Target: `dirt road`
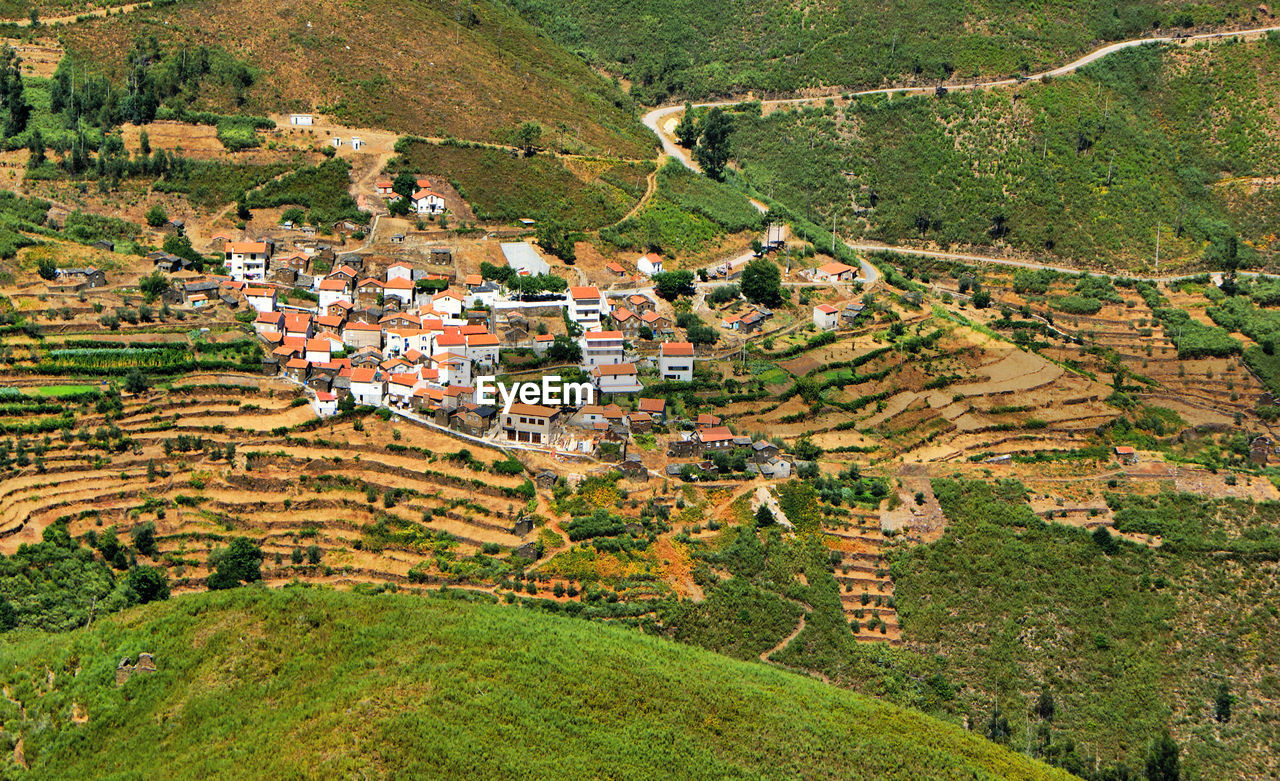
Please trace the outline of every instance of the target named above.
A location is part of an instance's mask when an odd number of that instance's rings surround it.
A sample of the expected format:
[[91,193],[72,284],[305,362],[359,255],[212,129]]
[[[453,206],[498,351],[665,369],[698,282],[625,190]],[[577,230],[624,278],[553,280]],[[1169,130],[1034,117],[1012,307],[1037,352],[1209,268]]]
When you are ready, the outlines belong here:
[[[1158,43],[1173,43],[1185,45],[1208,40],[1235,38],[1245,39],[1258,37],[1280,30],[1280,26],[1266,27],[1183,36],[1162,36],[1132,39],[1104,46],[1060,67],[1023,78],[1011,78],[980,82],[956,82],[934,86],[877,88],[849,93],[854,97],[895,94],[930,94],[940,87],[948,90],[968,90],[1013,87],[1021,84],[1069,74],[1122,49]],[[882,251],[900,254],[913,254],[957,260],[990,263],[1033,269],[1046,269],[1069,273],[1081,273],[1084,269],[1074,269],[1027,260],[999,259],[980,255],[922,250],[869,243],[846,242],[847,246],[857,251]],[[664,152],[692,170],[701,171],[690,154],[675,143],[673,133],[679,115],[684,109],[683,104],[654,108],[643,116],[642,121],[659,138]],[[765,108],[825,102],[834,95],[764,100],[762,104]],[[863,272],[868,286],[879,280],[881,274],[871,263],[862,260]],[[706,102],[694,104],[695,108],[721,107],[735,105],[749,98]],[[1170,277],[1138,278],[1146,281],[1174,281],[1191,275]]]

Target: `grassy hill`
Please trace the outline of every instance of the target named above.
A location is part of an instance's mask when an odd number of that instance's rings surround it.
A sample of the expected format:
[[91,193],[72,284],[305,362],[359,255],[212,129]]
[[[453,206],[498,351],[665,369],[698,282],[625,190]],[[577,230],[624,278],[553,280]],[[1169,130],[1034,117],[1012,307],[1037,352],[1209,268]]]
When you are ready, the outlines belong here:
[[943,245],[1007,245],[1021,251],[1126,269],[1153,270],[1159,226],[1161,270],[1202,258],[1210,244],[1235,234],[1255,246],[1264,259],[1274,256],[1277,231],[1275,175],[1280,172],[1280,133],[1271,117],[1280,101],[1280,38],[1182,49],[1154,46],[1126,50],[1094,64],[1079,74],[1017,89],[888,100],[878,96],[836,106],[738,116],[734,152],[754,186],[821,223],[830,224],[833,209],[850,234],[897,243],[927,242]]
[[659,103],[671,96],[699,97],[756,90],[787,91],[822,85],[875,86],[887,81],[944,79],[1026,72],[1067,61],[1103,42],[1149,35],[1153,29],[1248,23],[1256,15],[1256,4],[1237,0],[1164,0],[1156,4],[1139,0],[1054,0],[1029,5],[987,0],[959,3],[936,0],[893,0],[879,4],[862,0],[827,0],[803,5],[776,0],[742,3],[726,0],[513,0],[513,5],[569,49],[588,61],[634,82],[633,94],[643,102]]
[[[5,741],[19,740],[33,776],[77,778],[166,770],[168,777],[283,777],[305,772],[326,776],[383,775],[494,778],[636,777],[1067,778],[1063,774],[935,720],[798,676],[616,628],[509,608],[444,599],[294,589],[185,596],[101,620],[88,630],[52,635],[25,632],[9,636],[0,651],[6,699],[0,701]],[[154,653],[159,672],[114,685],[116,661],[143,651]]]
[[560,136],[570,148],[630,157],[650,157],[655,141],[635,119],[627,96],[503,5],[486,2],[431,3],[402,0],[364,0],[355,4],[329,0],[289,0],[267,4],[238,0],[182,0],[174,4],[80,23],[60,33],[70,55],[123,81],[124,58],[137,36],[156,36],[164,49],[205,45],[222,48],[249,65],[258,77],[240,105],[215,95],[209,98],[227,104],[207,108],[263,114],[296,110],[320,110],[356,127],[378,127],[405,133],[502,141],[522,122],[535,119]]

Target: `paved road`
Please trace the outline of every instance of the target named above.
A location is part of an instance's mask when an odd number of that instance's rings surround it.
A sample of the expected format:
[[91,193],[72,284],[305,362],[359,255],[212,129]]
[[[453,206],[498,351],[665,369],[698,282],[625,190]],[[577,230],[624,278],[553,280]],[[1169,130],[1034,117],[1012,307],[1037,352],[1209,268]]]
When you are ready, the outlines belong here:
[[[1123,49],[1155,43],[1192,43],[1205,40],[1258,37],[1274,31],[1280,31],[1280,25],[1242,30],[1199,34],[1179,37],[1165,36],[1132,39],[1107,45],[1060,67],[1020,79],[1012,78],[982,82],[952,83],[940,85],[948,90],[965,90],[1010,87],[1026,82],[1065,75]],[[988,263],[1032,269],[1043,269],[1080,274],[1083,270],[1025,260],[1004,259],[980,255],[926,250],[870,243],[846,242],[847,246],[857,251],[881,251],[899,254],[910,254],[973,262]],[[677,145],[661,127],[668,118],[683,111],[683,104],[654,108],[643,116],[642,121],[660,139],[664,152],[692,170],[701,172],[687,151]],[[886,94],[927,94],[936,91],[936,86],[922,87],[895,87],[864,90],[851,93],[854,97]],[[825,96],[762,100],[763,106],[780,106],[822,102],[834,96]],[[866,260],[861,260],[863,280],[868,287],[880,279],[880,272]],[[736,105],[750,98],[693,103],[698,108]],[[1164,277],[1131,277],[1147,281],[1174,281],[1188,278],[1193,275]],[[753,201],[757,208],[762,210],[763,204]]]

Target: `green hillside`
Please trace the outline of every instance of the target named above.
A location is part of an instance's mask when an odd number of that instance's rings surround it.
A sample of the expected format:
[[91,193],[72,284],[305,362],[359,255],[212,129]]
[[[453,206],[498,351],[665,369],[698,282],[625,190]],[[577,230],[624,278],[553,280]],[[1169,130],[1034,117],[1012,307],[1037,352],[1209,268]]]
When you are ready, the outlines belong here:
[[1180,29],[1202,25],[1249,24],[1257,15],[1257,4],[1236,0],[1087,0],[1083,3],[1060,0],[1028,4],[983,0],[961,3],[938,0],[827,0],[806,4],[761,0],[749,3],[709,0],[512,0],[512,4],[565,46],[592,63],[634,82],[633,95],[642,102],[659,103],[671,96],[701,97],[754,90],[787,91],[822,85],[875,86],[887,81],[968,78],[980,75],[1007,75],[1059,65],[1105,42],[1149,35],[1155,28]]
[[[1106,498],[1115,512],[1116,528],[1129,533],[1162,535],[1164,545],[1155,549],[1067,525],[1040,521],[1028,505],[1025,487],[1013,479],[995,482],[934,480],[934,490],[949,521],[947,533],[937,542],[901,550],[892,565],[897,605],[907,641],[917,652],[938,654],[948,659],[948,677],[960,683],[960,708],[986,724],[994,708],[1009,722],[1007,744],[1083,774],[1096,754],[1101,767],[1142,768],[1149,741],[1167,726],[1181,745],[1185,778],[1261,778],[1276,773],[1278,679],[1274,667],[1280,661],[1276,531],[1280,504],[1208,499],[1190,494],[1135,495],[1124,484]],[[1036,703],[1046,695],[1052,703],[1045,718]]]
[[1154,46],[1129,49],[1105,58],[1079,74],[1012,90],[954,92],[941,97],[865,98],[844,105],[737,115],[733,144],[736,157],[754,186],[820,223],[830,224],[833,209],[846,234],[897,243],[927,242],[942,245],[1007,245],[1022,251],[1123,269],[1153,271],[1158,235],[1162,271],[1211,256],[1233,235],[1256,247],[1263,260],[1273,257],[1278,232],[1275,177],[1280,171],[1280,134],[1272,116],[1280,104],[1280,36],[1263,41],[1226,43],[1182,49]]
[[[357,777],[582,778],[593,777],[1068,778],[1063,774],[931,718],[762,665],[739,661],[614,627],[467,601],[385,594],[370,595],[293,588],[273,592],[257,589],[187,596],[99,620],[91,629],[65,634],[15,633],[0,648],[0,675],[8,698],[0,701],[6,759],[19,738],[33,778],[81,778],[152,773],[163,766],[167,777]],[[114,679],[117,660],[146,651],[155,655],[158,673],[135,676],[119,689]],[[9,765],[6,777],[26,775]]]
[[123,82],[126,55],[138,37],[156,36],[162,50],[207,46],[226,51],[251,67],[255,82],[247,89],[206,90],[196,102],[206,109],[264,114],[313,109],[331,114],[345,124],[429,136],[447,136],[503,142],[525,120],[535,120],[559,136],[569,149],[640,158],[652,157],[655,140],[635,119],[628,96],[504,6],[487,2],[441,3],[400,0],[366,0],[350,3],[333,0],[286,0],[266,4],[241,0],[180,0],[176,3],[79,23],[59,33],[70,55],[83,67],[100,70]]

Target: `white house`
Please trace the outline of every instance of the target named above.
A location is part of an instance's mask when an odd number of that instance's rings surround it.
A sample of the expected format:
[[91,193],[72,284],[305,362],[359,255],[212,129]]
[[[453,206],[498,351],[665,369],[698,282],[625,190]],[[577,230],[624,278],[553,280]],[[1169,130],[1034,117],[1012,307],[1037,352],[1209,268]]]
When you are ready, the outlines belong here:
[[852,267],[842,263],[833,261],[819,267],[814,270],[813,277],[814,281],[827,281],[831,282],[844,281],[850,281],[855,277],[856,270]]
[[385,197],[394,197],[395,193],[393,187],[393,181],[389,180],[378,180],[375,185],[375,189],[378,194]]
[[445,212],[445,201],[442,196],[427,189],[421,189],[413,194],[410,201],[414,211],[418,214],[439,214]]
[[262,312],[258,314],[254,324],[254,329],[256,333],[261,334],[271,332],[281,333],[283,329],[284,316],[283,313],[276,311]]
[[659,359],[659,373],[663,380],[672,381],[689,382],[693,380],[694,354],[693,345],[689,342],[666,342],[661,345]]
[[318,417],[327,417],[337,414],[337,398],[335,394],[328,392],[317,392],[315,398],[310,402]]
[[470,286],[465,297],[465,306],[470,307],[481,306],[492,308],[497,301],[500,293],[500,286],[492,281],[486,281],[476,286]]
[[839,310],[832,306],[825,304],[821,304],[813,308],[813,321],[815,325],[819,330],[828,331],[834,330],[838,327],[839,321]]
[[395,277],[387,280],[383,285],[384,302],[388,297],[396,297],[401,301],[403,306],[411,306],[415,297],[415,285],[411,280],[401,277]]
[[294,126],[312,126],[314,122],[313,114],[290,114],[290,124]]
[[361,367],[352,369],[350,380],[350,391],[357,404],[362,405],[377,406],[381,405],[385,390],[385,378],[377,368],[371,367]]
[[318,287],[318,304],[321,311],[325,311],[334,304],[340,301],[351,303],[351,298],[349,282],[342,278],[329,277],[321,281]]
[[462,296],[449,290],[445,290],[432,295],[431,306],[433,310],[439,313],[446,314],[456,317],[461,316],[464,305],[464,301]]
[[499,362],[499,356],[500,344],[497,336],[489,333],[471,334],[466,337],[466,347],[467,357],[478,367],[496,367]]
[[444,352],[432,356],[433,368],[437,369],[440,383],[444,385],[472,385],[471,361],[464,356],[451,352]]
[[224,247],[225,258],[232,278],[237,281],[259,281],[265,279],[269,257],[269,246],[264,242],[227,242]]
[[654,253],[647,253],[638,259],[636,265],[639,272],[649,276],[663,272],[663,262],[660,256]]
[[633,393],[638,392],[644,388],[639,380],[636,367],[632,364],[599,365],[591,370],[591,375],[600,393]]
[[256,311],[260,313],[268,313],[275,311],[276,301],[276,291],[271,288],[267,288],[247,287],[244,292],[247,303]]
[[569,315],[572,320],[585,328],[598,327],[602,316],[609,313],[610,309],[605,298],[597,286],[572,286],[569,290]]
[[587,370],[603,365],[615,365],[624,363],[624,336],[622,331],[589,331],[584,333],[580,343],[582,347],[582,367]]
[[406,407],[410,405],[417,387],[421,384],[420,376],[415,373],[391,374],[387,387],[388,401]]
[[309,362],[315,364],[320,364],[329,363],[331,359],[331,349],[332,345],[330,339],[318,338],[306,339],[306,348],[305,359]]
[[413,278],[413,267],[408,264],[399,262],[391,265],[387,269],[386,276],[387,280],[399,278],[410,280]]

